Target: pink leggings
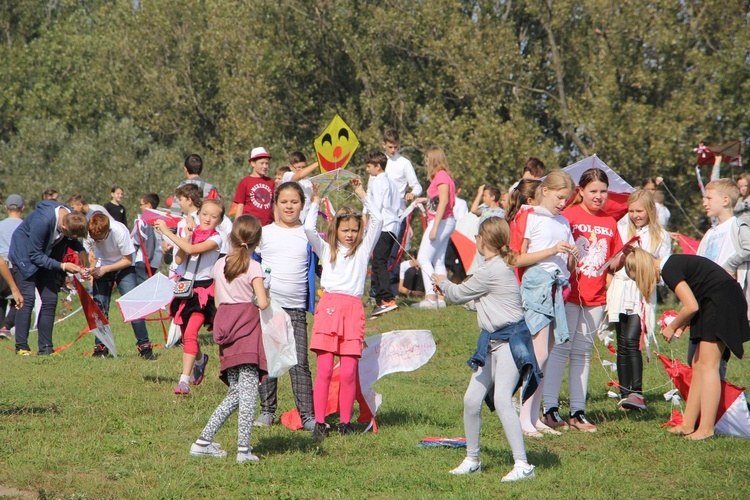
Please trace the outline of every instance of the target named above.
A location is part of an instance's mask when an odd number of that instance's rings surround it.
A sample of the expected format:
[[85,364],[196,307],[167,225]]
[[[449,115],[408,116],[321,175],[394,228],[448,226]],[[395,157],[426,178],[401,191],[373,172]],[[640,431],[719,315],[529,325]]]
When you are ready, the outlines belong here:
[[[358,363],[358,358],[354,356],[342,355],[340,359],[340,383],[339,396],[340,418],[341,423],[350,423],[357,390],[356,386]],[[313,395],[315,419],[317,423],[324,423],[330,384],[333,372],[335,354],[328,352],[317,351],[317,371]]]
[[198,337],[198,333],[204,321],[205,317],[203,313],[194,312],[191,315],[187,324],[180,325],[182,335],[183,349],[183,353],[191,355],[197,355],[199,352]]

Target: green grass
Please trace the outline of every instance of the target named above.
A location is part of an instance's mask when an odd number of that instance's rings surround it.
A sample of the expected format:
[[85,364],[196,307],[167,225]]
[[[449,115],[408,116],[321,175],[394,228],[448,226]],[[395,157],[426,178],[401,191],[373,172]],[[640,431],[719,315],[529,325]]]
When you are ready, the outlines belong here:
[[[432,360],[417,372],[388,375],[375,386],[384,399],[378,415],[379,433],[329,438],[319,445],[308,434],[279,427],[253,430],[251,443],[262,462],[254,465],[235,466],[236,417],[231,419],[215,438],[231,453],[228,459],[192,458],[187,451],[227,389],[217,378],[217,349],[206,333],[200,337],[211,358],[207,380],[188,397],[177,397],[172,393],[180,368],[181,350],[159,350],[160,360],[146,363],[137,357],[131,328],[115,318],[113,322],[121,358],[93,359],[82,355],[93,346],[90,334],[57,357],[19,357],[1,348],[3,373],[0,403],[0,484],[48,497],[83,498],[208,498],[252,496],[295,497],[485,497],[504,495],[523,497],[747,497],[750,492],[750,442],[722,437],[698,444],[670,435],[658,426],[669,419],[672,406],[661,397],[670,387],[663,369],[655,362],[645,365],[648,413],[625,413],[617,410],[616,400],[607,398],[608,373],[595,360],[592,367],[587,415],[599,426],[599,433],[587,434],[571,430],[562,436],[526,441],[528,457],[537,467],[538,478],[523,483],[501,484],[500,479],[512,466],[511,454],[498,419],[485,408],[481,456],[485,468],[481,475],[455,478],[446,472],[461,462],[465,449],[418,449],[417,442],[428,434],[448,437],[463,436],[462,397],[471,373],[464,362],[473,351],[477,334],[476,315],[456,306],[438,311],[402,309],[366,324],[368,335],[396,329],[429,328],[434,334],[438,350]],[[80,314],[55,328],[56,345],[72,341],[85,324]],[[749,362],[733,359],[729,366],[729,379],[742,386],[750,380]],[[294,405],[287,376],[280,383],[280,411]],[[684,340],[663,349],[684,360],[686,348]],[[605,359],[615,360],[598,342],[597,349]],[[156,325],[151,323],[152,338],[158,338]],[[563,385],[563,400],[567,399],[567,383]]]

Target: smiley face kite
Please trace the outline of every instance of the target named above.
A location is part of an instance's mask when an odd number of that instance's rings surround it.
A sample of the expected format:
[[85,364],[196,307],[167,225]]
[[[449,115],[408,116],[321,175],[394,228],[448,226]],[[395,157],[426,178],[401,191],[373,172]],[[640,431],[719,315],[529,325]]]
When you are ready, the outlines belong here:
[[321,171],[326,172],[345,167],[349,162],[353,154],[359,145],[358,138],[349,126],[345,123],[341,117],[337,114],[319,137],[314,142],[314,146]]

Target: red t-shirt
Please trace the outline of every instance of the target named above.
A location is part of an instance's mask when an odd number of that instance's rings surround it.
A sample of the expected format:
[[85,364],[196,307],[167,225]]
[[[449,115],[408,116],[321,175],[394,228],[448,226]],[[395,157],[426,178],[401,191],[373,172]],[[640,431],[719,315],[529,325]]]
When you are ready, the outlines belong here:
[[243,204],[243,214],[251,214],[258,218],[262,225],[264,226],[273,222],[273,195],[275,187],[274,180],[268,177],[256,177],[248,176],[241,180],[237,189],[232,203]]
[[580,252],[575,272],[570,275],[571,292],[567,301],[586,306],[606,305],[606,272],[600,276],[596,276],[598,269],[614,255],[623,245],[621,236],[618,231],[616,220],[601,210],[596,214],[591,214],[585,211],[580,204],[567,209],[561,214],[569,220],[574,241]]

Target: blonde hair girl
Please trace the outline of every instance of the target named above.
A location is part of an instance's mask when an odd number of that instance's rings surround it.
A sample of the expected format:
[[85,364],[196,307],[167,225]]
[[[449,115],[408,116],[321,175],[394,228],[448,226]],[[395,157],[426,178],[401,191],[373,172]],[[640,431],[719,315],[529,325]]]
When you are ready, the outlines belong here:
[[[642,386],[643,363],[641,352],[641,338],[645,339],[644,348],[650,359],[649,348],[654,338],[656,308],[655,303],[655,291],[646,297],[640,292],[635,282],[629,278],[624,268],[616,272],[607,292],[607,300],[609,312],[609,321],[616,324],[617,348],[617,371],[621,398],[619,404],[621,408],[633,410],[646,410]],[[654,201],[650,192],[644,189],[638,189],[628,197],[628,214],[620,222],[622,238],[624,242],[638,236],[639,246],[654,257],[661,259],[671,254],[671,240],[669,235],[662,227],[658,220]],[[645,331],[641,328],[645,322]]]
[[690,326],[690,342],[698,345],[692,363],[692,380],[682,424],[668,430],[674,434],[683,435],[692,440],[703,440],[713,435],[721,392],[719,365],[722,359],[727,361],[732,353],[741,359],[744,353],[743,344],[750,339],[750,327],[747,320],[747,304],[740,286],[733,277],[717,264],[703,257],[683,254],[671,255],[659,261],[643,249],[636,249],[624,259],[626,272],[636,283],[643,296],[649,298],[660,277],[677,296],[682,306],[673,322],[662,330],[662,335],[667,342],[683,333],[686,327]]
[[[516,266],[526,267],[521,284],[521,292],[524,304],[535,306],[524,308],[525,320],[532,335],[533,349],[540,369],[544,372],[551,349],[557,343],[567,342],[569,336],[562,295],[562,289],[566,286],[578,252],[573,240],[570,225],[561,213],[573,193],[574,183],[569,174],[559,169],[552,170],[536,189],[536,207],[528,214],[521,247]],[[541,438],[541,432],[557,433],[539,419],[539,409],[544,381],[533,395],[522,405],[520,417],[522,428],[526,436]]]

